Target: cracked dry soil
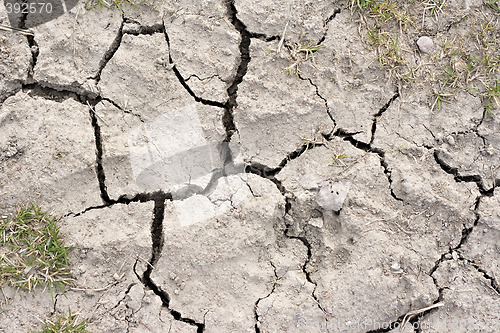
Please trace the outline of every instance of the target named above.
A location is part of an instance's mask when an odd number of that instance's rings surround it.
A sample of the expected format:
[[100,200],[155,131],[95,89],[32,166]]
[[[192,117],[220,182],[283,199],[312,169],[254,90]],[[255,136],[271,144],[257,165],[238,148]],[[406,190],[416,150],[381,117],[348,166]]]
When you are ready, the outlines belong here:
[[[37,289],[31,293],[2,286],[0,332],[29,332],[39,326],[40,320],[71,310],[86,318],[92,332],[398,332],[406,314],[443,301],[444,305],[413,316],[402,332],[500,332],[500,216],[499,173],[500,117],[485,117],[479,98],[463,92],[438,112],[432,111],[423,91],[389,81],[375,54],[362,43],[345,1],[184,1],[158,1],[124,8],[125,14],[109,10],[84,12],[82,3],[56,19],[33,28],[34,37],[2,32],[0,37],[0,212],[12,212],[18,205],[32,201],[62,216],[61,229],[72,249],[70,255],[75,283],[52,299],[49,290]],[[309,177],[335,181],[348,180],[351,185],[340,212],[324,210],[303,183]],[[307,41],[323,45],[311,61],[303,63],[299,75],[287,75],[284,69],[290,66],[290,45]],[[214,147],[230,147],[219,164],[205,172],[212,156],[196,148]],[[184,193],[170,181],[176,172],[186,172]],[[31,17],[19,17],[20,28]],[[4,7],[0,19],[8,23]]]

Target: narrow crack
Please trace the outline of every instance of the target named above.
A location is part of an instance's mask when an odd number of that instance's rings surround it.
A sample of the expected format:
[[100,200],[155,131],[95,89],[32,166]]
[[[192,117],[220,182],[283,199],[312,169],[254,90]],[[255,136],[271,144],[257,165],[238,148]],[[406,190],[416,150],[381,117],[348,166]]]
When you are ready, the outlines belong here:
[[18,88],[12,91],[7,92],[5,95],[0,94],[0,108],[2,107],[4,102],[11,97],[15,96],[18,92],[22,90],[22,82],[18,82],[21,84],[21,88]]
[[[432,303],[435,304],[444,300],[444,296],[443,294],[444,290],[449,289],[448,287],[439,287],[438,281],[434,275],[435,272],[444,261],[452,260],[454,252],[459,253],[458,250],[460,250],[463,245],[466,244],[473,230],[479,222],[480,216],[478,211],[481,200],[484,195],[481,195],[477,197],[474,208],[475,219],[473,225],[470,227],[463,226],[461,238],[458,245],[441,254],[440,258],[436,261],[434,265],[430,270],[428,274],[432,279],[435,286],[438,291],[438,298]],[[432,309],[423,313],[418,316],[418,320],[422,319],[428,314],[437,309]]]
[[[120,306],[124,302],[131,290],[134,285],[136,285],[136,283],[129,283],[125,291],[125,293],[123,297],[119,300],[116,303],[112,308],[108,310],[110,312],[114,310]],[[125,306],[128,308],[128,307],[126,304]],[[118,318],[114,317],[116,318],[114,319],[120,319]]]
[[353,136],[359,132],[351,133],[347,132],[342,129],[338,128],[334,133],[330,135],[324,136],[326,140],[330,141],[334,136],[342,138],[356,148],[364,151],[369,153],[373,153],[379,155],[380,164],[384,170],[384,174],[385,174],[388,180],[389,184],[389,188],[391,195],[395,200],[403,202],[404,200],[398,197],[395,193],[393,187],[392,173],[388,164],[385,159],[385,152],[381,149],[372,147],[371,144],[356,140]]
[[301,80],[308,81],[315,89],[316,94],[324,103],[326,110],[327,113],[329,117],[332,121],[334,125],[334,127],[336,126],[336,122],[331,113],[330,107],[328,106],[328,102],[326,98],[325,98],[320,94],[318,86],[313,82],[311,78],[303,78],[300,73],[298,76]]
[[169,200],[173,200],[172,198],[172,194],[168,192],[164,192],[160,190],[159,191],[138,193],[132,196],[127,194],[122,195],[117,199],[110,199],[109,202],[100,205],[88,207],[82,211],[77,213],[71,212],[64,215],[65,217],[70,216],[76,217],[84,214],[89,211],[101,209],[113,206],[118,204],[122,204],[129,205],[130,203],[137,202],[145,203],[146,202],[155,201],[159,197],[164,197]]
[[461,259],[472,266],[479,272],[483,275],[483,277],[489,281],[492,288],[499,296],[500,294],[500,286],[498,282],[499,281],[496,281],[495,277],[491,275],[480,265],[471,260],[461,257]]
[[456,251],[459,255],[459,259],[465,261],[470,264],[476,269],[483,274],[484,277],[490,281],[493,289],[500,295],[500,287],[498,283],[494,277],[489,275],[483,268],[472,260],[467,259],[462,256],[459,251],[467,242],[474,229],[479,223],[480,220],[479,207],[481,200],[485,195],[480,195],[476,200],[475,205],[474,212],[476,216],[475,220],[472,226],[468,228],[467,227],[463,227],[461,239],[458,245],[450,250],[446,253],[442,255],[430,272],[429,275],[433,274],[442,262],[447,260],[446,257],[450,255]]
[[446,258],[451,256],[453,252],[459,250],[465,244],[466,244],[474,228],[478,225],[480,218],[479,212],[478,212],[481,201],[483,194],[477,197],[474,208],[475,219],[473,225],[470,227],[463,226],[461,238],[459,242],[455,247],[451,248],[446,252],[441,255],[429,272],[428,275],[432,277],[434,273],[442,262],[449,260],[451,260]]
[[52,310],[49,315],[49,316],[53,316],[57,311],[57,305],[59,296],[60,296],[62,295],[58,293],[54,296],[53,301],[53,305]]
[[221,108],[225,108],[225,104],[220,102],[210,100],[202,98],[197,96],[187,83],[187,81],[182,75],[178,69],[171,55],[171,45],[169,36],[166,29],[164,20],[162,24],[163,26],[163,31],[164,37],[167,43],[169,51],[168,52],[169,62],[171,69],[174,73],[179,82],[188,93],[193,97],[195,101],[203,104],[217,107]]
[[201,77],[196,74],[192,74],[184,80],[187,82],[189,81],[193,78],[195,78],[199,80],[200,81],[209,81],[216,77],[220,80],[223,81],[224,81],[218,74],[214,74],[207,77]]
[[374,115],[372,124],[371,133],[370,145],[372,145],[374,141],[377,126],[377,122],[378,120],[383,114],[391,105],[400,95],[398,89],[386,104]]
[[[157,192],[152,196],[155,204],[151,228],[152,242],[152,249],[151,258],[147,267],[140,278],[140,279],[144,286],[153,291],[161,300],[164,306],[170,313],[174,319],[188,324],[197,328],[197,333],[204,332],[205,327],[205,323],[199,323],[190,318],[183,317],[180,312],[170,308],[170,295],[155,283],[151,277],[152,272],[160,257],[163,249],[164,241],[163,224],[165,209],[165,201],[172,198],[162,192]],[[137,276],[141,276],[136,271],[137,260],[134,266],[134,271]]]
[[[285,215],[288,214],[291,209],[291,201],[287,195],[291,193],[282,185],[280,181],[275,178],[275,175],[280,172],[282,168],[272,169],[261,164],[255,164],[255,163],[248,166],[246,170],[247,173],[253,173],[270,180],[275,184],[285,198]],[[306,237],[289,235],[289,226],[287,226],[283,232],[285,237],[291,239],[296,239],[302,242],[307,249],[307,257],[301,268],[308,282],[314,285],[311,295],[317,304],[319,309],[325,314],[329,314],[321,305],[315,293],[317,285],[312,279],[310,273],[307,271],[307,267],[311,260],[312,256],[312,248],[310,243]],[[256,333],[260,333],[260,329],[258,323],[257,306],[256,302],[255,315],[256,322],[255,329]],[[299,149],[293,153],[298,154],[295,158],[300,156]],[[268,298],[274,291],[274,285],[273,289],[269,295],[264,298]],[[283,161],[287,161],[286,157]],[[275,277],[276,275],[276,269],[275,271]],[[260,298],[257,302],[260,302]]]
[[261,333],[260,326],[260,321],[258,313],[258,307],[260,302],[265,299],[269,298],[275,291],[277,285],[280,278],[277,276],[277,272],[276,268],[272,262],[270,263],[273,268],[274,272],[275,280],[272,287],[271,291],[265,296],[258,299],[255,303],[254,308],[255,328],[255,333]]
[[[315,293],[317,287],[317,283],[312,280],[310,272],[307,269],[308,264],[311,262],[312,254],[312,247],[308,239],[304,236],[292,236],[288,234],[289,230],[289,226],[288,225],[284,232],[285,237],[292,239],[300,240],[307,249],[307,257],[305,261],[301,268],[305,276],[307,281],[313,285],[314,285],[311,295],[320,310],[325,314],[331,316],[331,314],[324,309],[321,304]],[[289,208],[291,207],[291,203],[289,203]]]
[[481,176],[477,175],[472,175],[464,176],[459,174],[458,168],[449,165],[439,156],[444,153],[436,148],[434,151],[434,158],[436,162],[441,168],[444,171],[449,174],[453,175],[456,182],[472,182],[476,184],[480,193],[487,196],[493,196],[496,185],[497,185],[495,180],[492,188],[488,189],[484,186]]
[[[291,209],[291,201],[288,196],[290,192],[283,186],[279,180],[275,178],[275,177],[289,161],[298,157],[308,148],[303,146],[290,154],[280,163],[280,167],[273,169],[261,164],[255,163],[249,164],[244,172],[253,173],[270,180],[276,185],[278,189],[285,198],[285,215],[288,214]],[[310,243],[305,236],[293,236],[289,235],[289,226],[287,226],[283,232],[285,237],[291,239],[296,239],[302,242],[307,249],[307,258],[301,268],[308,282],[314,285],[312,296],[321,311],[326,314],[329,314],[321,305],[315,293],[317,285],[312,279],[309,272],[307,271],[307,267],[311,260],[312,256],[312,248]],[[260,333],[258,317],[256,310],[255,311],[255,316],[256,322],[255,329],[256,333]],[[267,297],[274,291],[274,286],[272,292]]]
[[256,162],[252,162],[247,165],[245,171],[248,173],[253,173],[261,176],[261,177],[273,180],[276,175],[291,161],[299,157],[304,153],[309,150],[315,149],[313,148],[325,145],[322,143],[310,142],[306,142],[301,146],[294,151],[288,154],[280,163],[277,168],[272,168],[263,164]]
[[131,110],[127,109],[125,109],[122,107],[117,103],[111,99],[106,97],[101,97],[102,102],[103,101],[106,101],[113,105],[116,108],[125,113],[130,114],[138,118],[141,123],[145,123],[146,122],[140,114],[135,113]]
[[[310,78],[303,77],[300,73],[296,75],[302,80],[307,81],[315,88],[315,92],[318,97],[324,102],[327,113],[329,117],[332,121],[336,128],[336,122],[331,112],[331,110],[328,104],[328,100],[322,96],[317,85],[313,82],[314,81]],[[315,45],[321,45],[325,40],[329,29],[328,24],[341,12],[341,8],[336,8],[331,15],[328,16],[324,21],[324,26],[323,24],[324,31],[323,35]],[[288,44],[285,41],[284,45],[289,51],[293,50],[293,46]]]
[[[27,82],[33,82],[34,71],[39,53],[39,48],[37,43],[33,35],[26,35],[31,54],[30,67],[29,65],[27,76]],[[29,13],[28,11],[24,11],[20,19],[19,28],[22,29],[26,29],[26,23]],[[26,6],[30,6],[27,0],[23,0],[22,4],[26,4]]]
[[100,82],[102,72],[108,63],[112,58],[120,47],[123,36],[123,32],[125,20],[122,13],[122,20],[117,35],[112,43],[108,49],[105,53],[99,64],[99,67],[97,72],[95,76],[90,78],[91,79],[95,80],[96,84]]
[[333,13],[324,20],[324,28],[325,30],[323,36],[322,36],[317,44],[318,45],[320,45],[326,38],[329,28],[328,29],[328,24],[335,18],[337,14],[341,13],[341,9],[339,8],[335,8],[337,9],[334,9]]

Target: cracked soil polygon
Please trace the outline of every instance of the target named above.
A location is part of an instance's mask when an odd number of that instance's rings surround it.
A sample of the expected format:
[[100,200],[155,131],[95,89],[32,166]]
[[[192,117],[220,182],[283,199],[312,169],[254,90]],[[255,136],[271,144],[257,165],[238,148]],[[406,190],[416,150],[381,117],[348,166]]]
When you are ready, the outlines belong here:
[[81,5],[77,5],[70,12],[44,24],[33,28],[35,33],[39,51],[33,76],[34,80],[48,87],[57,86],[65,86],[74,91],[91,91],[95,93],[95,79],[99,72],[105,54],[113,44],[120,30],[122,23],[122,16],[111,11],[94,11],[86,12]]
[[489,332],[496,332],[498,328],[500,310],[498,301],[499,293],[490,287],[490,282],[482,276],[484,275],[471,266],[462,261],[446,261],[436,270],[435,274],[439,288],[443,288],[443,300],[445,304],[444,308],[440,311],[435,311],[429,314],[421,323],[422,332],[441,332],[445,333],[452,332],[470,332],[474,331]]
[[308,82],[286,74],[285,69],[289,64],[289,60],[268,50],[277,48],[277,42],[267,43],[254,38],[250,45],[250,56],[252,60],[249,65],[248,72],[239,86],[238,99],[238,106],[234,112],[234,118],[239,135],[243,155],[246,160],[263,164],[271,168],[276,168],[287,153],[292,152],[306,140],[315,140],[323,134],[330,133],[334,126],[328,115],[324,102],[316,93],[315,87]]
[[235,3],[238,18],[245,24],[249,32],[256,35],[262,35],[268,38],[282,36],[285,31],[285,39],[296,43],[313,42],[319,42],[326,30],[326,22],[338,9],[338,5],[333,2],[301,1],[268,1],[262,0],[250,3],[246,1],[237,0]]
[[[234,184],[235,194],[246,195],[244,199],[219,215],[194,224],[189,228],[182,227],[177,221],[183,207],[167,203],[164,224],[165,241],[161,258],[152,274],[152,279],[164,290],[168,290],[171,299],[169,306],[182,314],[206,325],[205,332],[234,331],[252,331],[255,324],[254,307],[257,299],[265,296],[271,291],[275,278],[271,257],[276,250],[276,241],[281,235],[274,230],[279,225],[284,209],[284,200],[280,193],[270,181],[251,174],[241,176],[248,177],[247,184],[237,176],[232,176],[227,180],[220,178],[218,185],[223,186],[226,181]],[[227,310],[237,305],[238,310],[229,315]],[[216,200],[213,205],[224,205]]]
[[0,171],[2,175],[0,185],[0,206],[2,210],[12,212],[20,203],[36,202],[57,214],[63,215],[72,212],[76,213],[90,206],[94,206],[100,203],[99,190],[94,167],[95,161],[95,143],[88,108],[70,98],[57,102],[38,96],[30,96],[30,91],[18,93],[4,102],[0,109]]
[[[240,57],[239,46],[241,39],[240,35],[232,25],[226,14],[226,3],[221,0],[216,1],[204,2],[183,1],[176,3],[167,3],[164,8],[165,14],[164,18],[165,28],[169,38],[171,48],[170,53],[173,62],[186,82],[197,97],[218,102],[222,104],[226,102],[228,95],[226,91],[230,83],[234,78],[237,65]],[[191,32],[186,34],[186,30]]]

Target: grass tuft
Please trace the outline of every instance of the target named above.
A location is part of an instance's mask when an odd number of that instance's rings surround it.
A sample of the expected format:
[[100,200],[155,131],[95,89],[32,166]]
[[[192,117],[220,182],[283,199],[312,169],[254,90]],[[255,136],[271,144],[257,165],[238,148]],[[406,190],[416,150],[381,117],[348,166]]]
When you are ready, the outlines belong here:
[[[359,31],[361,39],[368,48],[376,51],[376,56],[373,60],[379,62],[386,71],[389,77],[398,83],[406,84],[410,83],[414,86],[429,91],[431,109],[441,109],[443,103],[452,103],[455,93],[465,91],[481,98],[486,115],[494,115],[494,111],[500,108],[498,79],[500,71],[500,0],[484,0],[481,6],[471,7],[467,13],[457,12],[458,3],[446,0],[350,0],[350,7],[353,20],[359,23]],[[416,42],[422,36],[430,36],[434,43],[434,48],[428,53],[419,52]],[[448,26],[440,25],[448,21]]]
[[100,11],[103,7],[106,8],[113,8],[118,9],[122,14],[123,12],[121,5],[123,4],[138,5],[144,3],[144,1],[137,2],[129,0],[87,0],[86,4],[85,5],[85,10],[90,11],[97,8]]
[[46,320],[44,326],[43,330],[37,333],[89,333],[86,328],[87,325],[85,320],[79,320],[79,314],[72,314],[70,308],[68,317],[62,316],[58,317],[57,321]]
[[310,60],[314,61],[314,54],[323,47],[319,44],[315,44],[310,42],[311,41],[307,41],[299,44],[289,45],[285,45],[289,51],[290,60],[295,61],[291,65],[285,68],[285,73],[293,75],[298,75],[302,74],[299,67],[304,62]]
[[70,248],[65,246],[57,225],[57,218],[48,213],[42,211],[38,206],[31,205],[18,208],[15,216],[0,219],[0,255],[0,283],[7,283],[13,286],[31,290],[39,285],[49,286],[51,290],[54,285],[60,287],[71,282],[67,253]]

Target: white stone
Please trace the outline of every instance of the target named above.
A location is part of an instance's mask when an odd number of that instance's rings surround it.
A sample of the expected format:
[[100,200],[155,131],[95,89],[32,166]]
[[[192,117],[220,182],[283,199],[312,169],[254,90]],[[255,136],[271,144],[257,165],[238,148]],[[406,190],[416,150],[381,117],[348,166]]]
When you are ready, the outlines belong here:
[[419,49],[422,53],[429,53],[433,51],[434,45],[433,41],[430,37],[426,36],[421,36],[417,41],[417,45]]

